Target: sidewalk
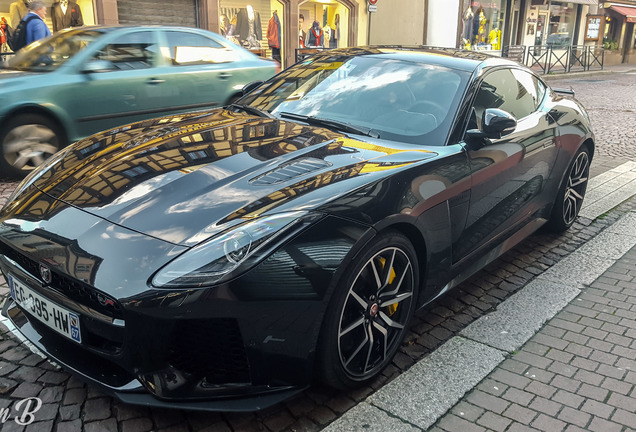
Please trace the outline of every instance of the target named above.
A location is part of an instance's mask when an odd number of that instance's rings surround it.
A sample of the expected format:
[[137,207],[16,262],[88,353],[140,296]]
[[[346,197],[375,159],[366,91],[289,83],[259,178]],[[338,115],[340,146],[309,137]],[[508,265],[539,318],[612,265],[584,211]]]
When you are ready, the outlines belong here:
[[501,431],[568,431],[587,430],[607,432],[636,430],[636,197],[636,162],[628,162],[591,179],[582,215],[583,223],[606,225],[601,233],[534,279],[489,314],[472,323],[459,334],[331,424],[325,431],[409,431],[426,430],[460,432],[492,430]]

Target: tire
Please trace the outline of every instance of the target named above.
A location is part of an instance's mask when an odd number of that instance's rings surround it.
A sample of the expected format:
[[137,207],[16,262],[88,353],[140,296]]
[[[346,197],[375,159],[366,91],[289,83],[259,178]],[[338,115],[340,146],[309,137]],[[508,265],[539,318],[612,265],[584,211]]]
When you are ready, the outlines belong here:
[[18,177],[23,177],[33,170],[65,145],[63,135],[60,128],[56,123],[41,115],[35,114],[22,114],[11,119],[7,122],[0,137],[2,152],[0,159],[0,172],[1,176]]
[[562,232],[570,228],[576,219],[581,208],[585,194],[589,178],[590,158],[590,153],[586,146],[582,146],[578,151],[569,167],[565,178],[557,194],[551,215],[546,225],[547,229],[553,232]]
[[416,304],[419,271],[416,252],[407,238],[399,232],[390,231],[379,235],[348,266],[329,303],[322,327],[318,349],[319,373],[324,383],[333,387],[345,390],[365,384],[374,379],[391,361],[400,346],[409,326]]

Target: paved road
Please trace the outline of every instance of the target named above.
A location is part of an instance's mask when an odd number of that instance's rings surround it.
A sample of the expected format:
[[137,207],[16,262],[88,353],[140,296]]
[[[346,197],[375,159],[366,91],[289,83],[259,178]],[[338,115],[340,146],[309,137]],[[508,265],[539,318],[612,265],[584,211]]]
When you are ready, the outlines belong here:
[[[37,396],[45,403],[37,413],[33,424],[22,427],[11,421],[6,422],[2,430],[55,431],[203,431],[308,431],[321,430],[353,407],[360,408],[359,404],[394,380],[413,365],[426,358],[485,314],[490,312],[528,283],[554,266],[601,233],[608,226],[609,221],[584,219],[562,236],[540,233],[533,236],[444,297],[417,314],[406,340],[391,366],[371,386],[347,393],[337,392],[317,385],[293,399],[263,412],[251,414],[216,414],[152,409],[123,405],[64,373],[25,348],[3,329],[0,338],[0,409],[11,406],[24,397]],[[636,161],[636,138],[633,126],[636,115],[636,75],[612,74],[550,81],[553,86],[572,86],[580,99],[588,107],[597,136],[597,151],[591,174],[597,176],[620,166],[629,160]],[[0,182],[0,204],[16,184]],[[1,285],[0,295],[6,295],[6,285]]]

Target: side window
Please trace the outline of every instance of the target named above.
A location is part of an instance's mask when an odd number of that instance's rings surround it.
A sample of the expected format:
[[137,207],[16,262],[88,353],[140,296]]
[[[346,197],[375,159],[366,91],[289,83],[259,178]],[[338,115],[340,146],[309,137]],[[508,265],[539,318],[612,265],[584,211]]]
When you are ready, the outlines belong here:
[[114,70],[132,70],[149,68],[154,66],[156,56],[158,51],[153,32],[146,31],[123,35],[122,36],[101,49],[94,57],[94,59],[111,61]]
[[518,119],[522,119],[536,110],[540,101],[539,88],[539,82],[530,74],[524,71],[512,69],[503,69],[492,72],[485,77],[476,95],[474,106],[477,119],[477,124],[480,125],[484,110],[488,108],[497,108],[508,112]]
[[179,66],[225,63],[238,60],[237,55],[234,51],[209,38],[195,33],[172,31],[165,32],[168,45],[168,53],[164,53],[170,60],[173,65]]

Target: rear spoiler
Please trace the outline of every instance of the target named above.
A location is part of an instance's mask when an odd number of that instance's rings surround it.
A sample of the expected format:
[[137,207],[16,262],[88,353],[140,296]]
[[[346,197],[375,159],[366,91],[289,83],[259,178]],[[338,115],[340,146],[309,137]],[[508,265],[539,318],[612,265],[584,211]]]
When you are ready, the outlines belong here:
[[552,88],[553,91],[560,94],[564,94],[572,96],[575,96],[575,93],[573,89],[571,88],[568,89],[564,88]]

